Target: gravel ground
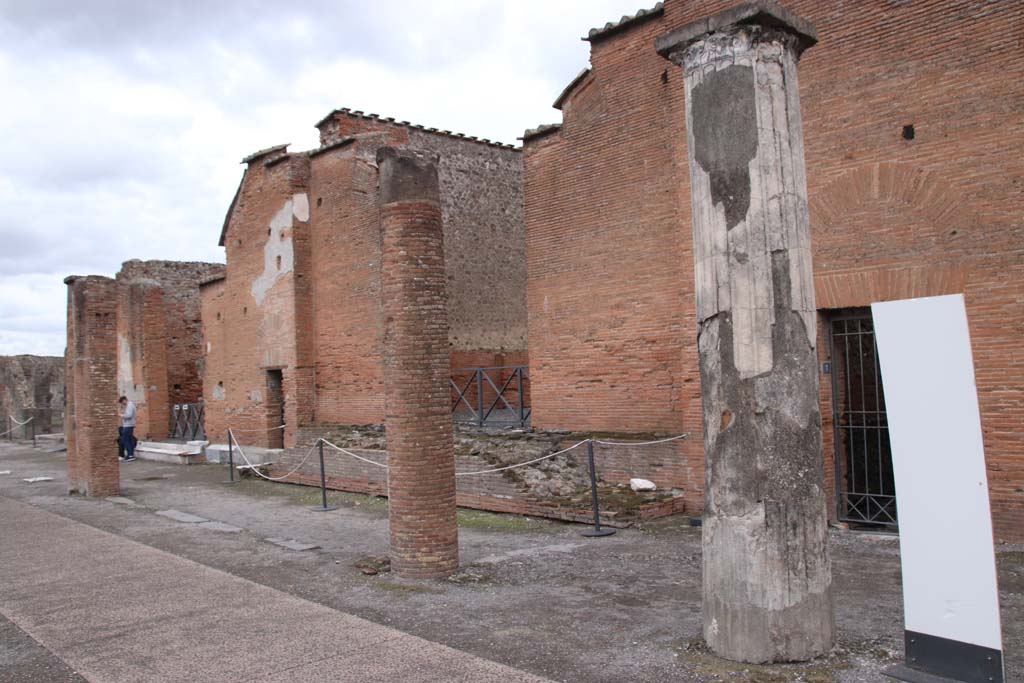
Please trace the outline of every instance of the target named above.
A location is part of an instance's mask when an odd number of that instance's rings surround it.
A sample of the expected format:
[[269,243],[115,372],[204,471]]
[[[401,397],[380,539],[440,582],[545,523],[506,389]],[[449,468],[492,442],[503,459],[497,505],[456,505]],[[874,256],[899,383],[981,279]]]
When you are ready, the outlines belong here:
[[[838,645],[829,657],[801,665],[751,666],[723,661],[706,652],[700,641],[700,533],[683,518],[659,520],[600,539],[584,539],[578,525],[460,510],[461,570],[449,580],[426,582],[405,581],[385,572],[367,576],[357,565],[373,564],[387,555],[387,502],[375,497],[328,492],[337,511],[322,513],[309,509],[319,503],[319,490],[248,479],[234,486],[222,485],[226,471],[212,465],[178,466],[140,461],[122,465],[123,500],[112,501],[65,496],[64,456],[3,443],[0,459],[0,493],[79,521],[313,601],[505,664],[560,681],[706,681],[848,683],[884,680],[879,671],[902,658],[902,618],[898,540],[893,536],[834,530],[832,538]],[[999,559],[1007,680],[1024,680],[1024,547],[1000,546]],[[45,651],[32,653],[16,642],[26,635],[0,622],[0,674],[19,657],[39,657],[37,667],[47,666]],[[236,532],[176,521],[154,512],[175,510],[241,528]],[[321,547],[301,553],[268,543],[268,538],[291,539]],[[23,478],[49,475],[55,481],[27,484]],[[57,677],[12,679],[18,681],[66,680]]]

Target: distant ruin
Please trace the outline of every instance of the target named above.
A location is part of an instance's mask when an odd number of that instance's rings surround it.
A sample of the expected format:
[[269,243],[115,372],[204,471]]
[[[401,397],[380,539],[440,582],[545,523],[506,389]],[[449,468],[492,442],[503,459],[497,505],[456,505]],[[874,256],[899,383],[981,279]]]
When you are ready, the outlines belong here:
[[[0,421],[0,432],[11,431],[12,438],[26,438],[36,434],[57,433],[63,431],[63,418],[65,395],[64,359],[60,357],[49,357],[29,355],[0,357]],[[31,423],[19,429],[23,423],[31,419]]]

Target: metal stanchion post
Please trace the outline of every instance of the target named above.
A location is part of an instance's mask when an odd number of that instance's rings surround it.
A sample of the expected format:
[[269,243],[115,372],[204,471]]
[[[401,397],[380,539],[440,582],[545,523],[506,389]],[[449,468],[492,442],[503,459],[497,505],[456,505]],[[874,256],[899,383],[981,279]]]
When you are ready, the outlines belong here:
[[615,534],[616,530],[612,528],[603,528],[600,522],[596,472],[594,454],[594,442],[591,438],[587,444],[587,450],[592,497],[592,504],[594,519],[594,528],[583,532],[582,535],[586,537],[598,537],[609,536]]
[[229,480],[221,483],[228,484],[234,484],[238,483],[235,477],[233,454],[233,435],[229,429],[228,434]]
[[318,439],[321,489],[321,495],[322,501],[320,506],[314,506],[311,510],[324,512],[329,511],[336,510],[337,506],[328,506],[327,501],[324,454],[323,443],[323,439]]

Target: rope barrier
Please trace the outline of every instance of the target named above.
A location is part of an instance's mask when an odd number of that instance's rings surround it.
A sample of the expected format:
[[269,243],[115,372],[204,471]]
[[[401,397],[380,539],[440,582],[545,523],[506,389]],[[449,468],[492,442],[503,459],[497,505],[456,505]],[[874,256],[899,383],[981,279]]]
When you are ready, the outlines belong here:
[[549,459],[568,452],[588,442],[590,439],[585,439],[566,449],[528,461],[522,463],[490,469],[470,472],[456,472],[454,476],[469,476],[503,471],[525,466]]
[[[569,452],[589,442],[610,446],[645,446],[664,443],[687,438],[689,433],[646,442],[615,442],[592,439],[585,439],[565,449],[521,463],[483,470],[466,472],[456,472],[454,476],[472,476],[500,472],[527,466],[550,459]],[[382,468],[388,469],[388,465],[359,455],[322,438],[315,442],[299,464],[288,473],[280,477],[270,477],[263,474],[248,460],[241,445],[234,437],[234,430],[229,428],[229,432],[242,458],[248,467],[259,476],[270,481],[280,481],[289,477],[303,467],[320,442],[335,450],[365,463]],[[243,432],[270,431],[284,427],[282,426],[266,430],[237,430]]]
[[388,465],[381,463],[372,460],[358,455],[334,444],[325,439],[319,439],[326,445],[336,450],[356,459],[367,463],[373,465],[387,469]]
[[300,463],[292,470],[286,474],[280,477],[270,477],[261,473],[258,469],[258,465],[253,465],[248,459],[241,445],[234,438],[234,431],[229,427],[228,432],[231,437],[241,456],[250,470],[259,476],[269,481],[281,481],[289,477],[303,467],[316,448],[316,443],[310,449]]
[[598,440],[594,439],[594,443],[611,446],[645,446],[669,442],[687,438],[690,433],[685,433],[683,434],[662,439],[644,442],[614,442]]
[[11,434],[19,429],[19,427],[22,427],[33,421],[34,417],[31,417],[23,423],[19,422],[11,416],[8,416],[9,419],[17,425],[9,430],[2,433],[0,433],[0,437],[7,436],[5,435]]

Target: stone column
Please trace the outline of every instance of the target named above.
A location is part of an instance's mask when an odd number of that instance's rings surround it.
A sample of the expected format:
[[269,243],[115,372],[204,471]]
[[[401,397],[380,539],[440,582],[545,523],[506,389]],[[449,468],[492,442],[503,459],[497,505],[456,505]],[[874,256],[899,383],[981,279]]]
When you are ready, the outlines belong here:
[[119,494],[119,466],[116,443],[118,422],[117,363],[117,344],[116,315],[118,303],[116,282],[108,277],[68,277],[65,282],[69,287],[68,346],[66,363],[71,369],[67,386],[71,393],[66,397],[73,433],[68,443],[68,462],[69,492],[98,497],[114,496]]
[[801,661],[829,651],[834,634],[818,389],[815,311],[803,141],[796,67],[802,51],[817,42],[813,26],[772,2],[752,2],[702,20],[657,39],[657,52],[684,68],[692,203],[698,333],[706,458],[706,498],[703,525],[703,615],[705,640],[714,652],[729,659],[748,662]]
[[384,370],[388,459],[389,517],[392,567],[401,577],[434,578],[449,575],[458,568],[458,540],[453,433],[449,383],[450,369],[442,222],[436,160],[415,152],[385,147],[378,151],[382,239],[381,279],[385,327]]

